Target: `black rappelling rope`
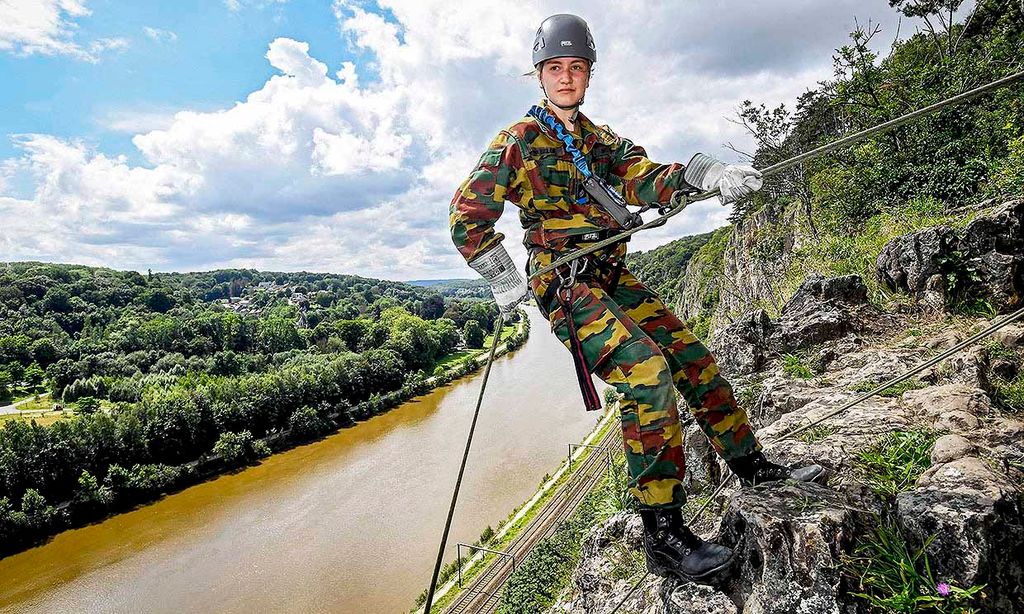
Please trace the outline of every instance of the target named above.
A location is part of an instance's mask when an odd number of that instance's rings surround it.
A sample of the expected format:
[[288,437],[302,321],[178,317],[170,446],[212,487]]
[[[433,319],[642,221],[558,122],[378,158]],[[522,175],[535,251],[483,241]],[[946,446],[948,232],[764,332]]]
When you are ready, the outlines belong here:
[[[1024,78],[1024,70],[990,83],[914,111],[900,117],[842,138],[761,170],[762,177],[772,176],[807,160],[819,157],[837,149],[865,140],[871,136],[891,129],[949,106],[963,102],[990,91],[1004,87]],[[673,194],[669,204],[673,207],[666,213],[646,223],[575,251],[534,272],[528,279],[533,279],[558,267],[617,242],[642,230],[661,225],[669,218],[680,213],[691,201],[681,189]],[[500,331],[496,324],[496,331],[472,423],[436,562],[424,609],[424,614],[430,614],[430,609],[444,551],[482,399]],[[817,421],[819,422],[847,409],[889,386],[892,381]],[[692,196],[692,200],[703,200],[719,194],[718,188]],[[1024,314],[1023,309],[998,325],[1004,325]],[[813,423],[789,434],[794,436],[797,431],[812,427]],[[611,613],[617,612],[624,602],[625,598]],[[633,590],[649,576],[647,572]],[[726,485],[728,478],[715,493],[720,492]],[[503,320],[499,314],[499,323]]]
[[504,314],[500,311],[494,327],[493,338],[483,379],[468,436],[445,525],[424,607],[425,614],[429,614],[448,536],[470,450],[484,392],[497,346],[499,342],[504,321]]

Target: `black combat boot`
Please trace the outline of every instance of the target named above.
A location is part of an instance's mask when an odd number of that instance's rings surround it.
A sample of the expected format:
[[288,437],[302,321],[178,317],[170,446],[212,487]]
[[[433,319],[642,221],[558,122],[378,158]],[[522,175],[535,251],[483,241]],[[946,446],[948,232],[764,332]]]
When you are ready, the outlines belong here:
[[693,533],[684,525],[680,510],[641,509],[640,513],[644,524],[644,547],[647,567],[650,572],[662,576],[673,576],[680,579],[708,585],[717,573],[729,567],[733,558],[733,551],[728,547],[704,541]]
[[745,486],[752,486],[767,482],[791,479],[804,482],[812,482],[817,481],[824,477],[825,471],[821,465],[813,464],[802,467],[786,467],[770,462],[761,452],[757,451],[746,456],[726,461],[727,464]]

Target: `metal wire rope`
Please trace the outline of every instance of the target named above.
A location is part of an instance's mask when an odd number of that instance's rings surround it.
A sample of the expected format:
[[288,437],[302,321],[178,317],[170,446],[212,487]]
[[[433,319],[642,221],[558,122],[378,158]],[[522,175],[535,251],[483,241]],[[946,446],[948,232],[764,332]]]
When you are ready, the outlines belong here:
[[[1005,86],[1024,78],[1024,70],[990,83],[840,139],[765,168],[761,171],[762,177],[770,177],[804,161],[818,157],[835,150],[860,141],[951,105],[966,101],[982,94]],[[423,611],[429,614],[446,544],[486,385],[505,314],[499,314],[492,344],[450,507]],[[617,242],[642,230],[661,225],[669,218],[679,213],[691,202],[683,190],[673,193],[669,204],[672,208],[667,213],[639,226],[575,251],[539,269],[529,276],[530,280],[590,253]],[[841,412],[919,371],[914,371],[892,380],[835,411],[783,437],[781,441]],[[702,511],[710,501],[720,493],[731,480],[732,476],[726,478],[705,504],[695,512],[694,517]],[[615,613],[648,576],[648,571],[610,614]],[[990,327],[992,331],[1024,315],[1023,308],[996,326]],[[703,200],[719,194],[718,188],[695,195],[692,200]],[[970,339],[943,354],[950,355],[980,336],[976,335]],[[935,361],[943,359],[937,356]]]
[[[1024,78],[1024,70],[998,80],[917,110],[900,117],[845,137],[765,168],[760,171],[763,177],[770,177],[805,161],[819,157],[835,150],[864,140],[871,136],[891,129],[951,105],[958,104],[988,92],[1008,85]],[[719,194],[718,188],[710,191],[699,193],[689,198],[683,190],[674,192],[669,203],[670,211],[639,226],[594,243],[571,253],[539,269],[529,276],[531,280],[571,261],[615,243],[642,230],[663,224],[666,220],[682,211],[690,202],[707,199]]]
[[424,607],[425,614],[429,614],[447,540],[457,501],[481,406],[484,391],[486,386],[494,356],[499,340],[504,322],[504,313],[500,311],[494,327],[494,335],[487,362],[467,440],[451,502],[444,529]]
[[[788,440],[874,396],[889,387],[902,382],[932,366],[952,356],[964,348],[984,338],[1005,326],[1024,317],[1024,307],[1009,315],[936,356],[900,375],[895,377],[834,410],[804,425],[797,427],[770,443],[766,447]],[[687,520],[687,524],[692,523],[731,482],[735,476],[731,474],[723,480],[719,486]],[[647,571],[636,583],[610,614],[614,614],[629,598],[637,588],[645,582],[651,572]]]

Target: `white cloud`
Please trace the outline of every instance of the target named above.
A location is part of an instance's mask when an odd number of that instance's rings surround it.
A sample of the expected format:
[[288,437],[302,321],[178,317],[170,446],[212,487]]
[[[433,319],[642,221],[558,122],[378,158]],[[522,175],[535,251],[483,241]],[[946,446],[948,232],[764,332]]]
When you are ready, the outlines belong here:
[[171,42],[177,41],[178,37],[176,33],[172,31],[147,26],[143,26],[143,31],[148,38],[157,41],[165,40]]
[[175,110],[166,109],[119,109],[106,112],[95,120],[96,124],[112,132],[130,134],[146,133],[155,130],[168,128],[174,121]]
[[[447,228],[447,204],[491,137],[541,97],[534,79],[526,78],[534,30],[548,11],[531,4],[481,0],[472,9],[439,0],[334,1],[340,36],[369,63],[343,62],[337,69],[310,55],[308,42],[282,37],[271,42],[264,58],[279,72],[232,107],[211,111],[157,109],[113,112],[98,121],[113,131],[129,131],[147,166],[131,167],[124,157],[107,158],[79,142],[32,134],[18,139],[23,153],[0,180],[14,186],[16,176],[31,176],[37,189],[31,199],[0,199],[0,215],[47,237],[47,242],[6,240],[5,251],[24,258],[104,261],[107,266],[191,270],[228,266],[249,266],[277,270],[327,270],[399,279],[474,276],[453,247]],[[820,5],[797,0],[771,10],[748,0],[726,9],[669,2],[596,5],[575,0],[561,8],[589,18],[600,51],[597,70],[584,112],[647,148],[653,160],[685,162],[697,150],[735,160],[722,143],[750,144],[742,129],[726,120],[741,101],[788,102],[831,73],[831,48],[844,43],[847,21],[869,9],[851,0]],[[724,225],[728,210],[711,201],[694,205],[658,230],[633,239],[632,250]],[[525,261],[517,212],[509,204],[497,227],[507,235],[506,246],[520,265]],[[894,16],[883,0],[872,0],[873,16]],[[240,9],[246,2],[227,0],[229,8]]]
[[92,15],[83,0],[0,0],[0,51],[6,51],[23,57],[35,54],[50,55],[65,55],[93,63],[98,62],[103,51],[114,49],[123,49],[129,42],[123,38],[105,38],[90,42],[84,47],[74,40],[76,25],[75,19]]

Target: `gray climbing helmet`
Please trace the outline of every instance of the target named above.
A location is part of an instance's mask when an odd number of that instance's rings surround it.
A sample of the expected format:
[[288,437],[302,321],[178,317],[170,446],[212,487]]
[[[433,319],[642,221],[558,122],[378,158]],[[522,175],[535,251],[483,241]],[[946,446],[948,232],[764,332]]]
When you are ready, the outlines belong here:
[[596,46],[589,28],[585,20],[575,15],[569,14],[557,14],[544,19],[537,31],[533,51],[533,64],[535,68],[545,61],[553,58],[572,57],[586,58],[592,65],[597,59]]

